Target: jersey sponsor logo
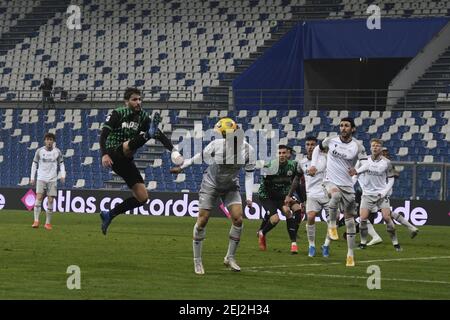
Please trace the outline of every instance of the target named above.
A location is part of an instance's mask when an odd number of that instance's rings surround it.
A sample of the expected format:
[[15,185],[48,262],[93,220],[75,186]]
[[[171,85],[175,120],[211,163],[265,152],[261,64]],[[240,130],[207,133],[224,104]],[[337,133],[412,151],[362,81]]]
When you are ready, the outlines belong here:
[[335,150],[333,150],[332,153],[334,157],[343,159],[347,159],[347,155],[343,153],[341,153]]
[[122,128],[132,129],[134,130],[138,130],[138,125],[139,127],[138,123],[132,121],[130,122],[123,122],[122,124]]
[[367,174],[373,176],[383,176],[384,172],[385,171],[370,170],[370,169],[366,171]]

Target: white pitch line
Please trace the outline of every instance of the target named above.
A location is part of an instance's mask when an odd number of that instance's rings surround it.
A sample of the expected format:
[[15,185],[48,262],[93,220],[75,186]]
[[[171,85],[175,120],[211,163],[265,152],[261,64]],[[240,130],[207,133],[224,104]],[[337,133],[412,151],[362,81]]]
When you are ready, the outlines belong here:
[[[450,259],[450,256],[436,256],[432,257],[427,257],[405,258],[382,259],[370,260],[364,260],[360,261],[356,260],[356,263],[365,263],[384,262],[407,261],[421,260],[438,259]],[[314,266],[325,266],[332,265],[343,264],[343,262],[331,262],[329,263],[318,263],[304,264],[286,265],[258,266],[245,268],[248,270],[249,269],[257,269],[280,268],[295,267]]]
[[[365,280],[368,278],[364,276],[359,276],[337,275],[331,274],[309,273],[297,273],[277,271],[268,271],[264,270],[262,271],[254,270],[250,270],[246,269],[245,271],[254,272],[260,272],[272,274],[279,274],[293,276],[301,276],[316,277],[339,278],[363,279]],[[440,284],[445,284],[450,285],[450,282],[433,280],[410,279],[390,278],[383,278],[382,276],[381,281],[393,281],[410,282],[414,282]]]

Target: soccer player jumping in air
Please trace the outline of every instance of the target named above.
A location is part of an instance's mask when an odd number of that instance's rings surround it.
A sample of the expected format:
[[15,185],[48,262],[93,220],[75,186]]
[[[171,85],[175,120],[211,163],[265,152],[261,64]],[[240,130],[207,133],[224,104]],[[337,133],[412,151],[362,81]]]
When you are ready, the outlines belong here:
[[101,231],[106,235],[107,230],[112,220],[118,215],[126,212],[142,205],[146,203],[148,199],[148,193],[145,187],[144,181],[133,160],[133,154],[150,139],[154,138],[159,140],[171,152],[174,148],[170,140],[158,129],[158,125],[161,119],[157,112],[151,120],[148,113],[142,110],[142,102],[140,89],[134,88],[126,88],[124,95],[125,106],[117,108],[107,117],[106,121],[103,125],[100,140],[100,144],[102,156],[102,165],[106,168],[111,168],[117,174],[123,178],[129,188],[132,190],[133,196],[125,200],[109,211],[102,211],[100,215],[102,220]]

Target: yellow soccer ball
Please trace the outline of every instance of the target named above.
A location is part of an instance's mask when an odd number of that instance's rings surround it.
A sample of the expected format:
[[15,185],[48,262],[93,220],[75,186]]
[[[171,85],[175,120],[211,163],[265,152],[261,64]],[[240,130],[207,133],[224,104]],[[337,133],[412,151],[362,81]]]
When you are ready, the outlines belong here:
[[219,133],[224,137],[225,137],[227,133],[231,133],[235,132],[238,128],[237,124],[236,123],[233,119],[229,118],[223,118],[219,120],[214,127],[214,130]]

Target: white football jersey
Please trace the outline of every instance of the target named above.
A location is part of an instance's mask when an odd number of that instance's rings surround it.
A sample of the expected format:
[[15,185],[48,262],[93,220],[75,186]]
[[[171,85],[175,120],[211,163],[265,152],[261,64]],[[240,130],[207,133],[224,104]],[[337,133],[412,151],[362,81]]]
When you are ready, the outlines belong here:
[[363,165],[368,165],[367,170],[363,173],[365,177],[360,184],[363,191],[363,195],[377,195],[385,189],[387,184],[387,179],[394,176],[393,173],[393,167],[389,159],[381,157],[377,160],[373,160],[372,157],[369,157],[366,162],[363,163]]
[[342,142],[339,136],[325,138],[321,144],[323,148],[328,148],[327,157],[327,166],[325,180],[331,182],[337,186],[344,186],[353,187],[353,182],[348,170],[353,167],[354,167],[358,159],[365,159],[367,156],[365,149],[361,142],[354,139],[348,142]]
[[307,194],[307,198],[323,198],[326,194],[323,185],[323,181],[325,176],[326,164],[327,159],[325,155],[321,151],[318,158],[317,167],[318,171],[314,176],[310,176],[307,171],[311,166],[312,161],[305,157],[298,163],[299,169],[303,170],[305,178],[306,190]]
[[227,148],[225,139],[216,139],[208,144],[203,151],[204,161],[209,165],[204,174],[203,179],[203,183],[219,190],[225,190],[239,186],[239,172],[243,167],[247,171],[255,171],[256,159],[254,149],[245,140],[243,146],[236,148],[238,150],[233,150],[233,147]]
[[[52,182],[57,180],[57,166],[63,163],[63,157],[61,151],[55,147],[51,150],[47,150],[45,146],[38,149],[35,154],[33,161],[37,166],[37,180],[48,182]],[[31,179],[35,179],[32,176]]]

